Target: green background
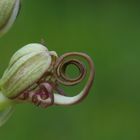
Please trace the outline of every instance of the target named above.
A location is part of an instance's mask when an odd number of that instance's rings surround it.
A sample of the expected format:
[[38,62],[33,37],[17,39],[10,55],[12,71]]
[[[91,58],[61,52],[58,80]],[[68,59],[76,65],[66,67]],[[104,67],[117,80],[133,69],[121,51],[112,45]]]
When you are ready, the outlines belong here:
[[[140,3],[134,0],[128,1],[107,1],[99,0],[100,1],[89,0],[23,0],[21,12],[18,17],[16,22],[13,27],[5,36],[0,39],[0,74],[2,75],[8,64],[10,58],[15,51],[25,45],[34,42],[39,42],[43,38],[46,42],[48,49],[56,51],[60,55],[66,52],[73,51],[85,52],[93,58],[96,69],[96,76],[93,88],[85,101],[78,105],[67,107],[51,107],[45,110],[28,104],[17,105],[11,118],[4,126],[0,128],[0,140],[48,140],[46,139],[54,140],[140,140],[140,87],[139,83],[140,75],[140,13]],[[69,88],[69,94],[75,92],[74,88]],[[78,88],[77,91],[83,87]]]

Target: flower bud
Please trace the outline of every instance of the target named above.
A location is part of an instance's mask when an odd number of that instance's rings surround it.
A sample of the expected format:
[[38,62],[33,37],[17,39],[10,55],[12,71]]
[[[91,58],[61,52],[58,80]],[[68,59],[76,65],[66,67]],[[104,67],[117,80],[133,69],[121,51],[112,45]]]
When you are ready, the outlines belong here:
[[18,14],[20,7],[20,0],[0,0],[0,36],[1,36],[9,30],[13,24]]
[[17,96],[22,92],[33,84],[37,82],[40,78],[49,68],[52,60],[51,55],[47,49],[47,48],[40,44],[30,44],[25,46],[15,53],[11,59],[11,60],[8,67],[4,73],[0,81],[1,92],[7,97],[9,98],[13,98]]

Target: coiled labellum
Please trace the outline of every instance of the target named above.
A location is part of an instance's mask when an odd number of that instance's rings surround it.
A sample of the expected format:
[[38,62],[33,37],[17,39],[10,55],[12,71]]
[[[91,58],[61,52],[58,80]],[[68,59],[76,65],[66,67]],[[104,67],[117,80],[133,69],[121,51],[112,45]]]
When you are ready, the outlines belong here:
[[[91,58],[86,54],[78,52],[74,52],[66,53],[58,58],[57,54],[53,51],[50,51],[44,46],[40,44],[30,44],[25,46],[16,52],[11,59],[8,67],[4,73],[0,81],[1,94],[0,95],[4,98],[0,98],[0,104],[1,108],[10,106],[16,103],[31,103],[37,106],[41,107],[46,108],[53,105],[71,105],[76,104],[82,101],[88,94],[93,82],[95,72],[93,62]],[[66,86],[73,86],[81,83],[84,79],[87,73],[87,69],[83,63],[79,58],[82,58],[86,60],[89,66],[89,77],[85,86],[81,92],[75,96],[71,97],[67,96],[67,95],[61,87],[61,85]],[[73,65],[77,67],[79,71],[79,75],[75,78],[70,78],[66,73],[68,65]]]

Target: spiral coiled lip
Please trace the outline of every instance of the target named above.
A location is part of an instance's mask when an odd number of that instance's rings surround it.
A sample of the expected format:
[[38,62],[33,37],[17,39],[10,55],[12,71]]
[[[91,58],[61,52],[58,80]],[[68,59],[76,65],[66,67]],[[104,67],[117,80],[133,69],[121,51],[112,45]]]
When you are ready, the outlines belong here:
[[[86,83],[86,84],[81,92],[75,96],[71,97],[66,96],[65,92],[60,88],[57,88],[57,93],[53,95],[55,99],[54,104],[59,105],[71,105],[76,104],[82,101],[88,95],[93,83],[95,75],[95,70],[93,60],[87,54],[79,52],[68,52],[70,53],[66,53],[58,58],[58,59],[55,66],[55,70],[54,74],[58,82],[59,83],[65,86],[73,86],[78,84],[83,81],[86,75],[87,75],[87,71],[85,66],[81,60],[70,58],[73,57],[79,57],[84,59],[88,62],[89,68],[89,77]],[[66,69],[68,65],[73,64],[79,69],[80,75],[75,78],[71,78],[66,75]],[[62,95],[64,96],[59,96]]]
[[[90,70],[92,74],[91,75],[90,79],[91,79],[95,80],[94,79],[95,72],[94,65],[90,57],[84,53],[76,52],[68,52],[70,53],[65,53],[65,54],[59,57],[57,61],[54,70],[55,68],[55,73],[54,73],[56,77],[56,78],[60,83],[64,85],[69,86],[75,85],[81,82],[82,82],[85,77],[87,73],[87,71],[85,65],[80,60],[72,58],[70,57],[79,57],[83,58],[88,61],[90,66],[91,66],[91,69]],[[66,75],[66,68],[71,64],[72,64],[76,66],[78,68],[79,72],[79,76],[78,76],[75,78],[71,78],[67,76]]]

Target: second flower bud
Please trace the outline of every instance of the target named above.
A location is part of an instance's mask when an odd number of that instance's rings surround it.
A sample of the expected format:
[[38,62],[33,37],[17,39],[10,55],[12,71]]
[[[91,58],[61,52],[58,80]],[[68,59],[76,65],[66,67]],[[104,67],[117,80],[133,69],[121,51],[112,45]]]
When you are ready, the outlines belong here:
[[17,16],[19,12],[20,6],[20,0],[0,0],[0,36],[1,36],[7,32],[11,27],[16,19]]

